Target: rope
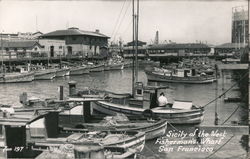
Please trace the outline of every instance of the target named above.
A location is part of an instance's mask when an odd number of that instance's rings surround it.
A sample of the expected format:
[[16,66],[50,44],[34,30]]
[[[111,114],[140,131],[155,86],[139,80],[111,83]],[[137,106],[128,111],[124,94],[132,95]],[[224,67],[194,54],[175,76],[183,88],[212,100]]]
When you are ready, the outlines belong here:
[[234,136],[234,135],[230,137],[224,144],[211,154],[204,159],[208,159],[209,158],[217,152],[229,142]]
[[154,154],[152,155],[158,158],[160,158],[158,154],[153,151],[152,149],[148,148],[148,147],[145,143],[144,147],[150,151],[152,152],[150,153]]
[[168,123],[174,130],[179,131],[179,130],[170,123]]
[[[235,82],[235,84],[234,84],[228,89],[220,95],[214,99],[203,106],[203,108],[204,108],[215,101],[220,98],[234,87],[239,83]],[[242,76],[240,80],[239,78],[239,81],[237,82],[239,82],[248,75],[248,71],[243,77]]]
[[239,104],[238,106],[231,114],[221,125],[225,124],[233,115],[238,109],[240,106]]
[[[240,105],[238,105],[238,106],[229,116],[221,125],[225,124],[235,113],[240,107]],[[244,95],[243,99],[247,97],[248,95],[249,94],[245,94],[245,97]]]

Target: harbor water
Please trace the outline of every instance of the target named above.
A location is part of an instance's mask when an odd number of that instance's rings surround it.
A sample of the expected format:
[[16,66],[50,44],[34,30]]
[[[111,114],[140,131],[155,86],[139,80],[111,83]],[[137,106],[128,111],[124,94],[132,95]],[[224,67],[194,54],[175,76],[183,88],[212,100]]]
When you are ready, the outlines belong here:
[[[43,99],[50,98],[58,98],[59,94],[58,89],[59,86],[64,86],[64,96],[67,97],[68,93],[68,82],[73,80],[77,82],[77,88],[80,90],[87,87],[91,88],[100,89],[122,93],[130,93],[132,89],[132,71],[129,67],[123,70],[98,72],[83,75],[57,78],[50,81],[44,80],[38,81],[34,81],[30,83],[22,83],[4,84],[0,85],[0,103],[12,105],[18,107],[22,105],[19,102],[19,95],[24,92],[27,92],[29,98],[31,97],[35,97]],[[225,76],[223,82],[221,78],[218,80],[218,84],[216,87],[216,82],[208,84],[194,84],[160,83],[148,82],[143,69],[139,69],[139,81],[149,85],[153,85],[170,86],[164,91],[169,101],[179,100],[192,101],[194,105],[203,106],[216,98],[216,90],[218,95],[232,86],[236,82],[231,78],[231,74],[229,71]],[[224,103],[224,97],[233,97],[241,95],[236,86],[224,96],[223,96],[216,101],[206,106],[205,109],[204,121],[200,124],[205,125],[214,125],[215,115],[215,106],[217,101],[217,111],[219,119],[219,124],[227,120],[224,125],[230,125],[233,123],[246,123],[248,110],[243,103]],[[159,144],[156,143],[156,139],[149,141],[148,140],[142,153],[138,155],[138,158],[204,158],[210,155],[212,153],[200,153],[194,154],[197,152],[173,152],[159,151]],[[215,154],[210,158],[233,158],[237,155],[237,158],[246,158],[247,141],[245,141],[245,136],[236,136]],[[173,126],[168,126],[168,131],[176,129],[186,131],[184,132],[189,132],[193,131],[194,127],[193,125],[177,125]],[[230,136],[229,134],[222,142],[222,145]],[[228,120],[228,118],[237,108],[237,110]],[[215,149],[219,148],[221,146],[217,146]]]

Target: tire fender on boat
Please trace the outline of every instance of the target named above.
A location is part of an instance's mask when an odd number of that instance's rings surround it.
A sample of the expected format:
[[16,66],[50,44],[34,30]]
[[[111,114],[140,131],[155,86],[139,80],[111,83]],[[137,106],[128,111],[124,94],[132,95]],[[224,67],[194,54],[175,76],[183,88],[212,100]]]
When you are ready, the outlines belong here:
[[154,113],[151,109],[147,109],[142,112],[144,113],[142,113],[144,117],[148,117],[153,118],[155,114]]

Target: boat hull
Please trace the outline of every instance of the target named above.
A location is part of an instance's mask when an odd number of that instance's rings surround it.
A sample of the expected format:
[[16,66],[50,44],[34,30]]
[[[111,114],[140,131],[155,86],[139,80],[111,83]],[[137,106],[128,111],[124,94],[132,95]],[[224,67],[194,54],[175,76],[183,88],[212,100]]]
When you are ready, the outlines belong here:
[[59,69],[57,70],[56,71],[56,77],[62,77],[66,76],[69,72],[69,69]]
[[86,67],[79,67],[77,68],[71,68],[70,71],[69,75],[77,75],[88,74],[90,72],[88,68]]
[[[158,110],[151,109],[154,115],[161,118],[166,119],[167,119],[168,122],[174,124],[198,124],[202,122],[203,120],[203,116],[204,112],[203,109],[186,110],[178,111],[170,110],[166,111]],[[122,113],[129,116],[139,115],[143,115],[143,113],[145,110],[146,109],[139,108],[135,108],[127,106],[119,105],[120,104],[115,104],[108,102],[102,102],[98,101],[93,104],[92,106],[94,111],[108,115],[114,115],[117,113]]]
[[41,72],[43,71],[35,72],[34,80],[51,80],[56,77],[56,71],[54,70],[50,70],[52,71],[47,71]]
[[90,68],[90,72],[99,72],[104,71],[104,65],[97,65],[95,66],[91,66]]
[[22,73],[24,74],[19,73],[21,74],[7,75],[7,73],[4,77],[0,77],[0,83],[17,83],[26,82],[30,82],[34,80],[34,73]]
[[120,70],[124,69],[124,64],[114,64],[109,66],[110,68],[110,70]]
[[148,81],[164,82],[175,83],[183,83],[196,84],[200,84],[211,83],[217,80],[216,79],[215,77],[183,77],[167,76],[153,73],[150,71],[145,71],[145,72],[147,76]]

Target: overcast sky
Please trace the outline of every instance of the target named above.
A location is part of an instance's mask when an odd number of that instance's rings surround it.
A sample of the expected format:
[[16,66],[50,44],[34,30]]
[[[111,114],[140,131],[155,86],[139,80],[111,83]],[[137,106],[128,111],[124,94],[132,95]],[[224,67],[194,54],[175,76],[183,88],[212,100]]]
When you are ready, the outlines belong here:
[[[69,27],[77,27],[83,30],[94,31],[98,29],[103,33],[113,39],[117,40],[121,37],[126,42],[131,41],[132,37],[132,8],[131,0],[119,0],[71,1],[6,1],[0,1],[0,29],[6,33],[27,32],[34,32],[38,30],[44,33]],[[177,42],[187,42],[206,41],[212,44],[219,44],[231,41],[231,29],[232,7],[239,6],[247,6],[247,1],[242,0],[220,1],[213,0],[213,2],[203,0],[197,1],[165,0],[140,0],[139,31],[139,39],[148,42],[154,40],[156,31],[159,31],[160,41],[169,40]]]

